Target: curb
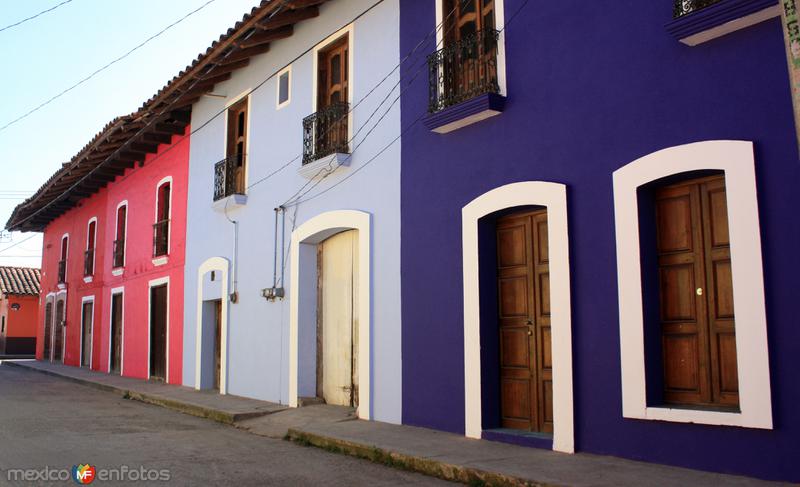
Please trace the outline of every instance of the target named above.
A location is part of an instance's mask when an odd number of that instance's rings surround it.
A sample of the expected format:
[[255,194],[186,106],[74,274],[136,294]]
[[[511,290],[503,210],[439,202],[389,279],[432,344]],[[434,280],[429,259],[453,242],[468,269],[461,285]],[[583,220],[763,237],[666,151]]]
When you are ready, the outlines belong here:
[[459,465],[455,465],[427,458],[385,450],[376,446],[339,439],[289,428],[286,439],[300,445],[316,447],[334,453],[347,455],[367,460],[390,467],[420,473],[425,475],[442,479],[471,485],[492,486],[536,487],[550,487],[556,484],[543,483],[512,476]]
[[51,371],[28,366],[19,362],[8,362],[4,361],[3,364],[51,376],[97,389],[102,391],[116,393],[124,398],[162,407],[194,416],[213,420],[225,424],[233,424],[238,421],[269,414],[265,412],[230,413],[170,399],[159,396],[99,383]]

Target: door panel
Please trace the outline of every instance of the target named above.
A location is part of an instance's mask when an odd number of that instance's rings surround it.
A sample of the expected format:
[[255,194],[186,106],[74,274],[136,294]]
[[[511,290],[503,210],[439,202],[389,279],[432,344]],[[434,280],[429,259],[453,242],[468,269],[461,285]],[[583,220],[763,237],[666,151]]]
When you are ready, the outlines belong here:
[[222,315],[222,301],[218,299],[215,303],[215,319],[214,352],[214,389],[220,390],[221,362],[221,337]]
[[82,333],[81,366],[90,367],[92,359],[91,360],[93,338],[92,333],[93,307],[93,302],[84,302],[82,308]]
[[52,302],[47,302],[45,307],[44,328],[44,336],[43,359],[47,361],[52,360],[52,343],[53,321],[53,306]]
[[497,225],[498,301],[500,343],[501,423],[503,427],[533,431],[552,432],[552,352],[550,338],[549,268],[547,242],[547,216],[545,210],[501,217]]
[[121,373],[122,344],[123,294],[113,294],[112,299],[111,328],[110,334],[111,336],[110,353],[111,355],[110,360],[111,373]]
[[166,380],[166,368],[167,340],[166,336],[167,332],[167,284],[151,288],[151,299],[150,304],[151,308],[150,327],[151,339],[150,354],[150,377],[163,380]]
[[331,237],[320,244],[320,285],[321,301],[320,306],[322,357],[322,398],[329,404],[352,406],[357,406],[357,315],[355,311],[357,307],[357,231],[346,231]]
[[53,361],[63,361],[64,334],[65,318],[65,302],[62,298],[56,301],[56,313],[54,327],[53,354]]

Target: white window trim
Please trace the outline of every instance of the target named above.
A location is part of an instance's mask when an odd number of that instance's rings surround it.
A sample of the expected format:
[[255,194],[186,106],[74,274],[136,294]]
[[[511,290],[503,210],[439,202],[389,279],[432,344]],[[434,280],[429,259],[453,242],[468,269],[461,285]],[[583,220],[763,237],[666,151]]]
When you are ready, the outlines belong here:
[[354,55],[355,51],[354,26],[352,23],[345,27],[330,36],[315,46],[313,50],[312,57],[313,70],[312,73],[312,113],[316,113],[318,109],[317,103],[318,99],[318,87],[319,55],[320,51],[324,51],[329,45],[337,41],[347,34],[348,41],[348,102],[351,106],[348,116],[348,142],[353,138],[353,112],[352,108],[354,101]]
[[[762,258],[753,147],[752,142],[719,140],[694,143],[665,149],[645,156],[615,171],[613,175],[617,250],[623,416],[627,418],[773,429]],[[733,283],[734,306],[736,317],[736,343],[738,370],[740,413],[647,406],[646,383],[637,188],[645,184],[671,175],[698,170],[721,170],[725,173]]]
[[92,341],[90,345],[90,357],[89,370],[92,370],[93,360],[94,355],[92,350],[94,342],[95,302],[95,295],[82,297],[81,304],[80,336],[79,357],[78,367],[82,367],[83,349],[83,343],[84,339],[83,332],[83,305],[88,302],[92,303],[91,329]]
[[251,137],[252,117],[252,98],[251,93],[255,90],[251,89],[247,90],[228,101],[225,106],[224,128],[223,157],[227,159],[228,149],[228,127],[229,119],[228,112],[231,107],[246,98],[247,102],[246,130],[245,141],[244,168],[245,166],[244,182],[245,194],[249,184],[250,160]]
[[[504,0],[494,0],[495,6],[495,29],[501,32],[498,41],[497,66],[498,82],[501,96],[507,96],[506,68],[505,43],[505,27]],[[442,22],[446,16],[443,6],[444,0],[434,0],[435,4],[436,20],[436,45],[434,50],[438,50],[444,48],[444,39],[445,27]]]
[[221,257],[214,257],[205,261],[198,269],[198,280],[196,308],[196,332],[195,355],[195,390],[201,390],[202,351],[203,323],[202,316],[203,294],[203,279],[206,273],[217,271],[221,274],[221,298],[220,349],[220,375],[219,394],[227,394],[227,377],[228,351],[227,347],[228,335],[228,283],[229,261]]
[[111,374],[112,363],[111,365],[112,336],[111,329],[113,321],[113,297],[118,294],[122,296],[122,315],[120,318],[121,329],[120,348],[120,376],[124,376],[124,337],[125,295],[125,289],[124,286],[111,289],[110,295],[111,299],[109,302],[109,336],[108,341],[109,345],[108,352],[108,364],[107,373]]
[[[291,103],[292,93],[292,65],[290,64],[278,73],[276,79],[276,110],[280,110],[287,106]],[[281,104],[280,100],[280,80],[283,75],[288,73],[288,87],[287,100]]]
[[96,256],[98,220],[96,216],[94,216],[87,221],[86,244],[86,250],[93,250],[89,248],[90,236],[89,232],[93,221],[95,224],[94,247],[95,252],[93,254],[93,260],[92,275],[88,276],[84,276],[84,281],[88,283],[92,282],[92,278],[96,272]]
[[148,312],[147,359],[148,381],[151,377],[151,355],[152,333],[152,288],[166,284],[167,288],[166,311],[166,359],[164,383],[169,385],[170,357],[170,276],[150,280],[148,283]]
[[[68,276],[69,252],[70,238],[69,233],[64,233],[61,238],[59,242],[59,263],[62,259],[65,263],[65,270],[63,283],[57,283],[60,289],[64,290],[64,286],[68,281]],[[68,240],[67,241],[66,250],[64,250],[64,239]],[[62,255],[62,250],[65,252]]]
[[371,375],[370,363],[373,359],[370,346],[371,314],[371,233],[371,214],[355,210],[337,210],[323,213],[305,222],[292,232],[290,252],[290,308],[289,353],[289,407],[298,407],[299,371],[299,334],[300,244],[317,244],[329,237],[343,231],[358,230],[358,257],[359,261],[358,274],[359,285],[358,294],[358,351],[359,402],[357,413],[360,419],[368,420],[372,418],[371,397]]
[[[115,228],[114,237],[112,241],[111,264],[112,262],[112,275],[117,276],[122,275],[122,271],[127,263],[127,246],[128,230],[127,226],[130,208],[127,200],[123,200],[117,205],[114,216],[115,222]],[[118,234],[119,222],[118,215],[119,209],[126,206],[124,227],[123,254],[123,266],[114,268],[113,249],[113,244],[116,239]]]
[[168,231],[167,254],[162,256],[152,257],[153,265],[158,266],[163,265],[167,263],[168,257],[171,253],[172,221],[172,197],[174,189],[173,178],[171,175],[163,178],[156,184],[156,192],[154,216],[154,223],[158,223],[158,211],[160,191],[161,187],[166,184],[170,184],[170,189],[168,206],[169,210],[167,217],[169,222]]
[[547,207],[548,215],[548,240],[550,263],[550,284],[554,431],[553,436],[553,450],[566,453],[574,453],[573,381],[572,362],[571,307],[567,206],[565,185],[551,182],[530,181],[509,184],[492,190],[476,198],[462,209],[464,338],[465,373],[465,433],[467,437],[480,439],[482,435],[482,411],[480,333],[480,296],[478,222],[480,218],[504,209],[532,205]]

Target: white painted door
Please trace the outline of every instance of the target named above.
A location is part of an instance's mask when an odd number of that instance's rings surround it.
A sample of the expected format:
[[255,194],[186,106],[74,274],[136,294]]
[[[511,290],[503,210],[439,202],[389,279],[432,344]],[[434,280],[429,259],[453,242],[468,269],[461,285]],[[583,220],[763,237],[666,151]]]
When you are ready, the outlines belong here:
[[340,233],[324,241],[321,245],[320,290],[320,303],[322,343],[322,382],[323,397],[328,404],[351,406],[357,406],[358,401],[357,390],[358,379],[357,374],[357,294],[358,283],[357,279],[358,245],[357,231],[353,230]]

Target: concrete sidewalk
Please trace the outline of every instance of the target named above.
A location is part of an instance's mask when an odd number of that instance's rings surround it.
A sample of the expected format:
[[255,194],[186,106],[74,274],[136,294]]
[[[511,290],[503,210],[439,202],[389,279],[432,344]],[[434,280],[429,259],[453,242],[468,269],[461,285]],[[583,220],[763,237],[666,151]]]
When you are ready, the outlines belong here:
[[589,454],[568,455],[545,450],[483,440],[473,440],[460,435],[420,428],[357,420],[347,421],[311,423],[289,430],[289,439],[296,442],[371,460],[376,462],[441,478],[476,485],[503,485],[522,486],[537,485],[602,486],[738,486],[774,486],[779,484],[743,477],[711,473]]
[[26,369],[58,377],[102,390],[116,393],[127,398],[176,410],[185,413],[214,420],[222,423],[231,424],[242,420],[271,414],[288,408],[282,405],[230,395],[221,395],[214,391],[200,391],[187,387],[112,375],[81,368],[33,360],[4,360],[2,364]]

